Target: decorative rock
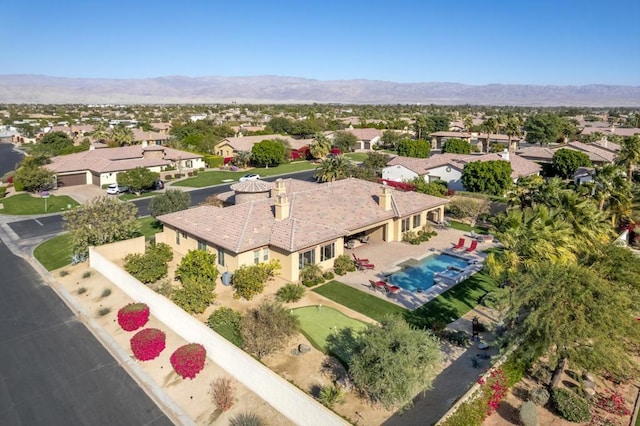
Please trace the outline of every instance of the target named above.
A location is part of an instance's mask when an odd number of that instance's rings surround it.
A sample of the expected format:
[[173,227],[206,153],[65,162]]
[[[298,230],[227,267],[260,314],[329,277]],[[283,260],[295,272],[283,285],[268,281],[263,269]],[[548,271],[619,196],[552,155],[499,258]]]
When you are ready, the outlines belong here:
[[301,353],[306,353],[310,352],[311,348],[308,345],[304,344],[299,344],[298,347],[298,351]]

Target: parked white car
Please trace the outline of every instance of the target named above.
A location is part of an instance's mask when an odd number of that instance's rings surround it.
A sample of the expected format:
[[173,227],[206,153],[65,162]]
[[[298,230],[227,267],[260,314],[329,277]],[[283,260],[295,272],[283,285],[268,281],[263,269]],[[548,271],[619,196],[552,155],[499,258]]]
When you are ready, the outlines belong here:
[[129,190],[130,189],[126,186],[122,186],[117,184],[110,184],[107,188],[106,192],[108,193],[106,194],[114,195],[128,192]]
[[251,181],[259,180],[260,179],[260,175],[258,174],[246,174],[239,179],[240,182]]

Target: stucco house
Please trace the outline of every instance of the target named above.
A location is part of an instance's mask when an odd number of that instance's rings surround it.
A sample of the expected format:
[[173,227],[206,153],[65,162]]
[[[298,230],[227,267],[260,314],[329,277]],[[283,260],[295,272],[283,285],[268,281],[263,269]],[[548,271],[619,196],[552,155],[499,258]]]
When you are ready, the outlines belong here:
[[471,144],[473,148],[480,152],[487,152],[488,148],[498,145],[503,148],[507,148],[511,153],[517,150],[520,142],[519,138],[511,138],[505,134],[490,134],[474,132],[444,131],[440,131],[429,134],[432,150],[441,150],[446,141],[454,138],[461,139]]
[[222,195],[234,205],[223,208],[207,205],[157,217],[164,226],[163,232],[156,235],[156,241],[169,244],[176,253],[183,255],[192,249],[205,249],[217,254],[218,268],[222,271],[233,271],[242,265],[252,264],[278,259],[282,266],[280,275],[283,279],[296,282],[304,265],[311,263],[326,269],[332,268],[335,258],[344,254],[344,242],[355,236],[368,236],[370,243],[400,241],[404,232],[421,229],[429,220],[440,221],[444,216],[444,207],[448,200],[414,192],[402,192],[380,184],[351,178],[334,182],[322,184],[290,179],[273,182],[260,181],[238,183],[231,186],[233,192]]
[[117,173],[139,167],[144,167],[154,172],[160,172],[168,168],[174,168],[184,173],[206,167],[201,155],[157,145],[144,146],[140,145],[134,145],[115,148],[100,148],[67,155],[54,157],[45,167],[55,173],[58,186],[67,186],[91,184],[101,186],[117,182]]
[[465,189],[462,183],[462,174],[465,165],[471,162],[480,161],[502,160],[511,163],[512,172],[511,176],[515,182],[521,177],[540,174],[541,166],[506,150],[500,153],[468,155],[464,154],[435,154],[428,158],[414,158],[397,156],[390,160],[386,167],[382,169],[382,178],[386,180],[405,182],[421,177],[427,182],[442,180],[446,182],[449,189],[459,191]]
[[252,146],[265,140],[273,140],[278,139],[288,142],[293,150],[299,150],[304,147],[310,145],[313,140],[311,139],[295,139],[290,136],[287,136],[276,134],[271,135],[243,136],[226,138],[221,140],[214,148],[215,155],[227,158],[235,156],[238,152],[245,151],[252,151]]
[[610,142],[602,141],[599,143],[592,143],[588,144],[577,141],[573,141],[566,144],[551,146],[531,146],[518,151],[517,154],[532,161],[543,163],[551,163],[554,155],[560,149],[569,149],[585,153],[594,165],[601,166],[605,164],[612,164],[615,160],[617,152],[620,148],[620,145]]

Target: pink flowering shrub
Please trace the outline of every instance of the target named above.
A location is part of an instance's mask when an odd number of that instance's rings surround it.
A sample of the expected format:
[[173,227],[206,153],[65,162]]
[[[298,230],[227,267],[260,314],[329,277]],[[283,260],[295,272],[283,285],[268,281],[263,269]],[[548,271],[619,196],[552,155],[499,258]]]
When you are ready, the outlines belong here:
[[627,408],[625,404],[625,400],[621,393],[617,391],[609,391],[607,395],[600,396],[596,402],[596,407],[606,411],[612,414],[623,416],[627,416],[631,414],[631,411]]
[[151,360],[157,358],[161,352],[165,349],[166,343],[166,338],[165,333],[160,330],[152,328],[148,328],[138,332],[130,339],[131,348],[136,359],[143,361]]
[[118,324],[126,331],[134,331],[144,326],[148,321],[150,312],[148,306],[143,303],[131,303],[120,309],[117,314]]
[[477,381],[481,386],[483,398],[486,402],[487,410],[487,416],[492,414],[498,407],[500,402],[505,396],[508,390],[506,377],[504,373],[501,369],[495,369],[490,372],[489,376],[485,379],[481,377]]
[[170,360],[171,364],[176,372],[184,378],[193,379],[204,367],[206,356],[206,350],[201,344],[192,343],[180,347],[171,355]]

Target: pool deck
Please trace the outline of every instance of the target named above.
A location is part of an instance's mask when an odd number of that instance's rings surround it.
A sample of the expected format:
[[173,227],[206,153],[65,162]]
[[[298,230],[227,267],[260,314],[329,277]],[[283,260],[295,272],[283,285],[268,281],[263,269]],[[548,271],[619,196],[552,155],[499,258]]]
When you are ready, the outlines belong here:
[[[399,265],[410,260],[420,260],[428,256],[440,253],[451,248],[461,237],[466,239],[465,247],[469,246],[471,239],[469,233],[450,228],[445,230],[437,230],[438,234],[420,245],[413,245],[403,242],[380,243],[372,242],[360,245],[352,249],[345,249],[345,253],[351,256],[353,252],[359,258],[365,258],[375,265],[375,269],[371,270],[357,271],[341,276],[336,276],[336,280],[353,287],[412,310],[426,303],[457,284],[448,284],[441,282],[421,293],[403,290],[398,293],[391,295],[369,289],[369,280],[377,281],[384,280],[391,274],[401,269]],[[456,253],[474,260],[484,261],[486,255],[481,251],[497,245],[492,242],[483,242],[478,244],[476,251],[469,253],[461,251]]]

